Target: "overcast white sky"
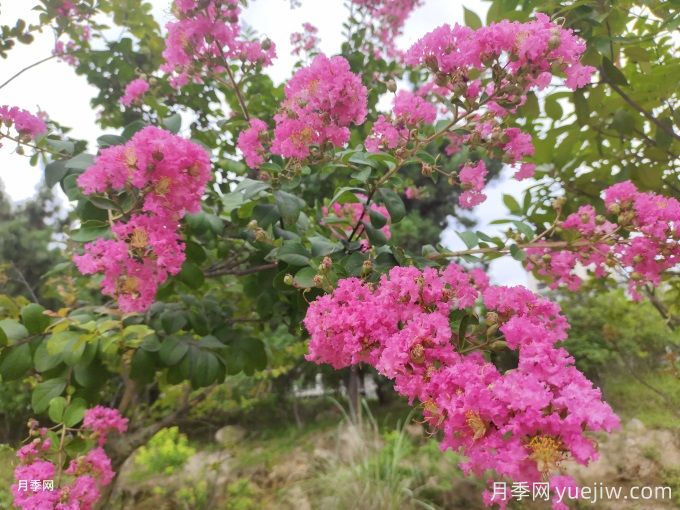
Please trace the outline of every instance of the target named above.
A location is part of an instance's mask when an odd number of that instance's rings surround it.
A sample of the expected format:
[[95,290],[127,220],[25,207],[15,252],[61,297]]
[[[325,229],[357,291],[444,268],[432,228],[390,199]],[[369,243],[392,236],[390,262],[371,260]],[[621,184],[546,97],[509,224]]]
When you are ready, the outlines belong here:
[[[6,104],[21,107],[31,111],[44,110],[54,119],[73,128],[72,137],[93,141],[102,133],[95,123],[95,114],[88,101],[96,94],[83,77],[78,77],[68,65],[53,60],[34,68],[0,90],[0,105]],[[341,42],[342,22],[347,18],[343,0],[304,0],[301,7],[291,11],[288,0],[253,0],[243,16],[243,20],[274,41],[277,46],[278,60],[268,71],[275,81],[288,79],[293,60],[290,49],[289,34],[300,29],[302,23],[308,21],[318,27],[322,50],[328,54],[338,53]],[[463,5],[479,13],[483,20],[488,4],[478,0],[466,0],[462,2],[447,0],[426,0],[424,5],[412,14],[399,45],[405,48],[427,32],[444,23],[463,23]],[[9,195],[18,202],[33,195],[42,176],[42,169],[29,166],[28,158],[13,154],[11,144],[6,144],[0,151],[0,179]],[[519,199],[528,182],[520,183],[509,178],[509,172],[501,181],[487,187],[488,200],[473,211],[479,222],[479,229],[491,233],[495,229],[487,223],[504,215],[507,211],[501,200],[502,193],[511,193]],[[19,45],[12,49],[8,59],[0,61],[0,83],[24,67],[50,55],[54,44],[51,33],[44,32],[30,46]],[[492,264],[492,277],[498,284],[527,284],[527,275],[515,260],[502,258]],[[0,0],[2,5],[0,16],[0,25],[12,25],[17,18],[32,19],[33,0]],[[170,0],[151,0],[155,14],[163,26],[169,18]],[[463,248],[462,243],[451,229],[443,234],[443,242],[452,249]]]

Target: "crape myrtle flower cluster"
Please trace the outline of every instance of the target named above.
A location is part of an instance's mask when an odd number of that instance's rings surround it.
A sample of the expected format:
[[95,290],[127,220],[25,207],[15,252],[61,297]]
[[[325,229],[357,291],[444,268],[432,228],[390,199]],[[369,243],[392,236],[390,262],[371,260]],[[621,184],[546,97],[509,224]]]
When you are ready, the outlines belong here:
[[126,87],[120,103],[127,107],[129,107],[136,103],[139,103],[144,95],[148,91],[150,87],[148,82],[141,78],[137,78],[129,83]]
[[53,52],[62,61],[72,66],[77,66],[79,62],[74,53],[83,49],[88,43],[91,38],[92,29],[89,23],[91,15],[89,8],[79,6],[78,2],[74,2],[69,0],[62,0],[56,11],[57,15],[55,19],[56,24],[57,38]]
[[[366,143],[367,150],[374,151],[404,147],[411,141],[420,142],[416,136],[419,125],[433,123],[436,117],[436,109],[419,97],[428,95],[456,98],[462,108],[453,121],[465,119],[464,132],[447,132],[450,141],[447,154],[457,153],[463,144],[479,148],[517,168],[516,179],[532,177],[536,166],[525,159],[535,153],[531,136],[515,127],[504,127],[503,121],[526,101],[527,95],[532,89],[542,89],[551,83],[554,74],[566,75],[566,85],[573,90],[588,84],[594,68],[580,64],[579,60],[585,49],[585,43],[572,32],[555,24],[545,14],[538,14],[535,21],[524,23],[504,21],[474,30],[468,27],[443,25],[423,37],[408,50],[403,60],[411,67],[426,67],[434,78],[415,95],[402,92],[396,97],[392,116],[379,116]],[[485,200],[483,181],[486,175],[486,167],[470,164],[464,167],[459,179],[453,174],[450,180],[465,188],[460,200],[461,207],[472,207]]]
[[102,149],[92,166],[80,175],[77,182],[86,194],[100,193],[131,192],[138,194],[138,205],[124,218],[113,219],[112,224],[113,239],[101,238],[85,245],[83,254],[74,256],[75,263],[83,274],[103,273],[102,292],[117,299],[121,310],[126,312],[145,311],[153,302],[158,286],[179,272],[185,259],[185,247],[180,234],[180,221],[186,213],[198,212],[205,187],[211,176],[209,155],[201,146],[156,127],[146,127],[134,135],[127,144]]
[[318,46],[320,41],[319,37],[317,36],[318,32],[318,28],[307,22],[303,24],[303,32],[293,32],[290,37],[291,46],[293,46],[292,53],[297,56],[302,55],[308,55],[312,53],[319,53],[320,51]]
[[607,188],[604,192],[604,205],[614,221],[608,221],[604,215],[598,215],[592,205],[584,205],[557,225],[564,234],[569,233],[574,239],[569,247],[559,250],[543,247],[532,247],[527,250],[527,268],[542,276],[548,277],[552,288],[564,286],[573,291],[579,290],[583,280],[577,273],[577,265],[590,269],[595,277],[602,278],[609,276],[614,269],[623,269],[628,278],[629,293],[636,300],[641,299],[640,289],[649,284],[655,286],[659,285],[664,272],[680,263],[680,203],[676,198],[662,196],[651,192],[641,192],[628,180]]
[[436,107],[421,97],[409,91],[399,91],[393,99],[393,112],[389,119],[384,115],[380,115],[373,126],[371,134],[365,142],[366,149],[370,152],[377,152],[383,149],[392,150],[407,144],[411,137],[412,131],[422,124],[430,124],[435,121],[437,114]]
[[[312,147],[323,147],[327,145],[340,148],[347,143],[350,137],[349,125],[362,125],[367,115],[367,91],[359,76],[351,72],[348,61],[339,55],[329,58],[322,54],[315,57],[310,65],[297,71],[285,87],[285,99],[279,111],[274,117],[276,124],[269,149],[272,153],[288,158],[303,160],[310,156]],[[263,164],[268,134],[266,124],[257,118],[250,121],[250,127],[241,133],[238,140],[238,147],[244,154],[247,164],[253,168]]]
[[[574,365],[574,359],[556,343],[566,339],[568,324],[557,305],[521,287],[490,287],[484,274],[467,272],[460,266],[452,264],[443,269],[406,267],[395,267],[374,285],[355,278],[342,279],[332,293],[319,298],[310,305],[304,323],[311,337],[307,359],[317,363],[328,363],[337,369],[365,362],[395,382],[396,391],[422,406],[426,422],[443,434],[441,448],[460,451],[468,458],[461,464],[465,472],[482,476],[488,469],[505,479],[529,482],[558,477],[560,463],[568,457],[584,464],[597,458],[596,445],[584,432],[612,431],[620,422],[595,388]],[[471,309],[480,297],[487,312],[483,331],[468,333],[461,339],[452,327],[450,316],[454,311]],[[518,368],[502,372],[479,352],[484,348],[494,349],[506,346],[518,353]],[[487,491],[485,499],[504,508],[508,501],[491,501]],[[574,484],[573,480],[560,478],[560,482]]]
[[246,40],[242,34],[239,23],[240,8],[238,0],[176,0],[173,5],[173,12],[178,20],[170,22],[166,25],[167,30],[166,47],[163,53],[165,61],[160,70],[172,75],[170,82],[175,88],[180,88],[190,81],[202,82],[205,76],[224,73],[229,60],[237,60],[246,64],[268,66],[276,55],[275,46],[269,39],[261,42]]
[[400,55],[395,43],[396,39],[403,33],[403,26],[413,10],[423,4],[423,0],[351,0],[352,6],[357,8],[364,16],[363,22],[381,44],[382,48],[375,46],[374,50],[380,57],[380,50],[384,48],[388,57],[396,57]]
[[[32,114],[27,111],[17,107],[4,105],[0,107],[0,127],[4,126],[8,130],[7,134],[11,136],[10,128],[13,128],[17,135],[16,138],[19,142],[29,142],[46,133],[47,129],[46,123],[41,116]],[[0,139],[4,136],[0,131]]]
[[[114,477],[111,461],[103,449],[109,433],[113,431],[123,433],[127,430],[128,420],[122,417],[117,410],[98,406],[86,411],[80,435],[84,437],[97,439],[97,446],[86,453],[73,458],[66,469],[60,474],[61,466],[56,465],[53,459],[56,446],[48,436],[48,429],[39,427],[36,421],[31,422],[31,441],[17,451],[19,462],[14,472],[16,483],[12,485],[13,503],[19,510],[93,510],[101,495],[101,489],[110,484]],[[26,481],[51,482],[52,487],[47,489],[44,483],[32,484]]]

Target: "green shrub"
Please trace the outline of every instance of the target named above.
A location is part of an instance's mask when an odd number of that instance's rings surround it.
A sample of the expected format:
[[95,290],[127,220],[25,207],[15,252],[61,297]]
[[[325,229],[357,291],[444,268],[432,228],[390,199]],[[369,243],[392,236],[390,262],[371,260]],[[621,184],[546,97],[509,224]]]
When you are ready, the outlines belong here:
[[153,436],[146,446],[139,448],[135,460],[136,465],[142,469],[142,471],[148,474],[158,474],[171,475],[184,466],[187,460],[195,453],[195,449],[189,446],[187,436],[179,432],[178,426],[162,429]]

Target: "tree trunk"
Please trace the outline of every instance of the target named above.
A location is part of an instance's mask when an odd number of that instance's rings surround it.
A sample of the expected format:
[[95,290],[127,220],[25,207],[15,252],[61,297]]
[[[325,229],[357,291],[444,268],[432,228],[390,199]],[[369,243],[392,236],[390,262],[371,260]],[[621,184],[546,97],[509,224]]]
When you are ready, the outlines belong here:
[[358,366],[352,366],[350,369],[348,387],[348,391],[349,409],[350,419],[353,424],[359,424],[361,412],[360,409],[360,380]]

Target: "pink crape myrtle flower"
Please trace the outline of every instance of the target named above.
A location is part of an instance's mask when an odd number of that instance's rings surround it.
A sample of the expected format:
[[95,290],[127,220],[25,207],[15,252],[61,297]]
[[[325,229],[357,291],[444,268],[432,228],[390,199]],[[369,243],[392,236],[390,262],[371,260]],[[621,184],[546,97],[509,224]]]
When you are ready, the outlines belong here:
[[5,105],[0,107],[0,123],[8,127],[13,127],[18,134],[20,140],[31,140],[47,132],[47,126],[41,116],[32,114],[25,110],[15,107]]
[[150,89],[148,82],[144,79],[138,78],[129,83],[126,87],[123,97],[121,98],[121,102],[124,106],[129,107],[133,104],[141,101],[142,96]]
[[312,146],[322,146],[326,144],[337,147],[342,147],[348,142],[350,134],[349,125],[360,125],[365,121],[367,113],[367,89],[362,83],[360,77],[350,71],[349,63],[341,55],[329,58],[321,54],[316,56],[310,65],[297,71],[291,80],[285,86],[285,100],[280,111],[275,117],[276,124],[271,152],[288,158],[305,159],[310,155]]
[[416,128],[423,124],[432,124],[436,118],[437,112],[435,106],[420,96],[409,91],[402,90],[397,93],[393,101],[393,108],[391,116],[380,115],[374,124],[371,133],[365,142],[366,149],[370,152],[378,152],[382,149],[394,149],[407,144],[411,135],[411,129]]
[[403,32],[403,26],[413,10],[423,4],[423,0],[351,0],[352,4],[358,7],[365,12],[364,21],[370,31],[377,39],[381,44],[381,48],[374,48],[379,57],[384,50],[386,56],[391,57],[400,56],[400,52],[395,45],[395,41]]
[[[463,471],[481,476],[493,470],[499,478],[532,482],[558,472],[562,461],[570,456],[583,465],[597,457],[596,446],[583,432],[614,430],[620,423],[609,406],[601,400],[601,393],[575,368],[573,358],[557,344],[566,339],[568,324],[557,305],[521,287],[490,287],[487,278],[477,272],[470,274],[455,263],[443,269],[406,267],[395,267],[375,285],[356,278],[340,279],[337,289],[311,303],[303,323],[310,334],[308,360],[341,368],[362,362],[372,365],[383,375],[394,380],[395,389],[411,402],[422,405],[426,423],[442,432],[442,448],[458,451],[467,457],[461,465]],[[478,352],[467,353],[458,346],[482,342],[473,331],[459,339],[457,328],[451,327],[450,312],[470,308],[481,298],[488,313],[482,334],[490,328],[499,332],[509,348],[517,352],[519,363],[517,369],[502,373]]]
[[108,408],[103,406],[97,406],[86,411],[83,421],[83,428],[92,431],[97,436],[100,447],[104,445],[106,441],[108,433],[114,431],[122,434],[127,431],[128,419],[123,417],[117,409]]
[[487,169],[484,161],[480,160],[475,165],[469,164],[464,165],[459,174],[459,179],[462,187],[465,191],[459,198],[460,207],[469,208],[482,202],[486,197],[482,192],[485,186],[485,180],[487,173]]
[[292,53],[297,56],[303,54],[320,53],[319,46],[320,39],[317,35],[319,29],[310,23],[303,23],[303,32],[295,32],[291,34],[290,39],[291,44],[293,47]]
[[78,177],[77,183],[86,194],[114,192],[130,188],[140,190],[140,209],[132,213],[126,221],[120,220],[111,225],[115,239],[99,239],[85,245],[83,254],[74,256],[74,263],[83,274],[103,273],[102,293],[116,298],[121,309],[127,312],[144,311],[152,304],[159,285],[165,282],[169,276],[179,273],[185,258],[185,247],[179,234],[180,220],[188,213],[198,212],[206,185],[211,176],[209,155],[201,146],[156,127],[147,127],[136,133],[128,143],[101,150],[93,165]]
[[264,163],[264,156],[265,149],[262,141],[263,133],[267,132],[267,127],[266,123],[259,119],[250,119],[249,128],[240,133],[237,143],[238,148],[243,152],[247,165],[251,168],[257,168]]
[[62,473],[49,458],[50,452],[50,440],[46,438],[47,428],[36,431],[38,436],[32,442],[17,453],[19,463],[14,472],[16,482],[12,487],[13,505],[20,510],[93,510],[101,497],[101,489],[112,482],[115,476],[110,459],[102,447],[109,432],[114,431],[121,433],[127,431],[127,420],[114,409],[98,406],[86,411],[84,421],[80,433],[86,436],[90,435],[98,439],[99,445],[86,453],[72,458],[67,467]]
[[269,40],[260,42],[245,39],[239,26],[240,6],[238,0],[175,0],[174,5],[174,13],[177,19],[166,24],[168,32],[165,49],[163,55],[165,62],[160,68],[171,76],[171,84],[179,89],[190,81],[202,82],[204,77],[212,74],[225,72],[230,60],[239,60],[245,64],[267,66],[271,64],[276,55],[275,45]]
[[537,247],[528,248],[526,268],[547,279],[551,288],[564,286],[573,291],[578,290],[583,282],[577,271],[577,266],[588,268],[595,278],[605,278],[611,274],[612,268],[618,267],[628,275],[629,294],[635,299],[641,299],[640,290],[647,284],[654,286],[659,285],[664,272],[680,263],[680,203],[676,198],[662,196],[651,192],[639,192],[633,183],[625,180],[604,190],[604,203],[609,213],[615,216],[614,221],[607,220],[604,215],[598,215],[592,205],[582,206],[558,225],[563,229],[574,232],[580,237],[576,240],[577,247],[559,250]]

